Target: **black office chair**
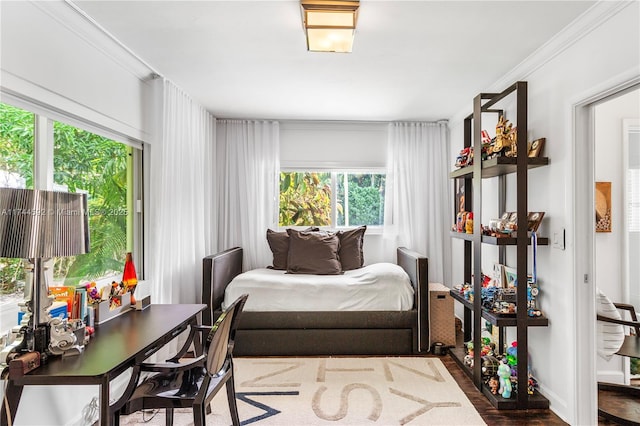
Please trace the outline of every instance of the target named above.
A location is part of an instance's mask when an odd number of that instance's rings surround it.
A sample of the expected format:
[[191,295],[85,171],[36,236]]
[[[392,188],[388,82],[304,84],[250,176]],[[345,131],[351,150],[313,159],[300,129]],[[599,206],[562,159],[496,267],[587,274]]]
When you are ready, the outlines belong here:
[[[624,425],[640,425],[640,419],[637,415],[640,411],[640,387],[620,384],[598,382],[598,415],[610,421]],[[597,320],[603,322],[620,326],[627,326],[629,333],[616,337],[611,334],[602,338],[616,342],[616,347],[609,352],[621,356],[636,358],[640,358],[640,325],[634,307],[628,304],[612,303],[600,292],[597,297],[605,299],[605,303],[609,302],[614,308],[609,308],[609,312],[597,315]],[[631,320],[625,320],[618,310],[628,311]]]
[[192,359],[182,360],[172,359],[164,363],[143,363],[140,367],[141,372],[157,373],[148,377],[138,385],[129,400],[120,411],[121,414],[130,414],[143,409],[166,409],[166,426],[173,426],[173,408],[193,408],[194,424],[198,426],[205,426],[205,416],[211,401],[224,384],[226,385],[227,397],[233,425],[240,426],[235,396],[232,355],[234,339],[239,317],[249,295],[243,295],[221,314],[213,326],[197,326],[198,330],[209,331],[203,347],[203,353]]

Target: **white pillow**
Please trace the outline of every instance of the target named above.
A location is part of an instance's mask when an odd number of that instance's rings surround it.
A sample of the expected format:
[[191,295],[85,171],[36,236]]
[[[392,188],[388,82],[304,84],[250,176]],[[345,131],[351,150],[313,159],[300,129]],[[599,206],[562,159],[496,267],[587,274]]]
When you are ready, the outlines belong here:
[[[625,333],[623,325],[610,323],[602,321],[597,321],[597,354],[607,361],[619,350],[623,343],[625,338]],[[598,289],[596,289],[596,305],[597,315],[604,316],[613,319],[621,320],[622,318],[619,311],[611,301]]]

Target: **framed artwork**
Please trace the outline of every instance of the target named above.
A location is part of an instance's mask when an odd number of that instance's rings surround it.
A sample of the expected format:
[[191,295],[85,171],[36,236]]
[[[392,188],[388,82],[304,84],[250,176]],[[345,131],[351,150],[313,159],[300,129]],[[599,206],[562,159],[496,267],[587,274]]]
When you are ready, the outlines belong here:
[[503,286],[507,288],[512,288],[517,287],[517,272],[516,268],[509,267],[505,266],[504,270],[506,282],[506,285]]
[[612,228],[611,215],[611,182],[595,182],[595,228],[596,232],[611,232]]
[[529,144],[528,151],[528,157],[540,157],[542,153],[546,139],[547,138],[541,138],[536,140],[535,140]]
[[545,212],[529,212],[528,215],[528,231],[533,231],[533,232],[537,231],[538,228],[544,216]]

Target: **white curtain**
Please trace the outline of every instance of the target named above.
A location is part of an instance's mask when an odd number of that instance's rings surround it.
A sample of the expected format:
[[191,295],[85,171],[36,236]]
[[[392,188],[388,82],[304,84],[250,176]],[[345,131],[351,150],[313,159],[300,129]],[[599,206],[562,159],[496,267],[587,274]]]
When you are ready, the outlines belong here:
[[216,163],[217,197],[217,249],[222,250],[237,246],[244,248],[244,270],[267,266],[272,263],[272,256],[266,240],[267,228],[276,229],[278,221],[279,185],[279,123],[270,121],[232,120],[217,120],[216,147],[217,159]]
[[[399,246],[404,246],[427,256],[429,260],[429,281],[450,284],[450,239],[449,235],[451,202],[449,171],[448,125],[445,121],[432,123],[427,122],[391,123],[389,127],[385,206],[385,224],[384,231],[385,247],[392,250]],[[396,253],[386,253],[392,258]]]
[[213,184],[212,172],[214,157],[213,146],[215,139],[215,118],[171,82],[163,79],[153,81],[156,110],[154,114],[154,137],[150,148],[149,205],[144,208],[149,219],[148,232],[148,252],[146,256],[150,271],[146,278],[149,283],[153,303],[195,303],[200,301],[201,290],[202,258],[211,253],[212,232],[211,219]]

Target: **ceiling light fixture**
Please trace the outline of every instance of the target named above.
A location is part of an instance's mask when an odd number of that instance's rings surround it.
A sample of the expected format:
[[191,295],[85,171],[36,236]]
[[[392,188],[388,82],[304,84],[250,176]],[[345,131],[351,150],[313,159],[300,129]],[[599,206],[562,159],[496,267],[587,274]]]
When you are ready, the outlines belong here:
[[359,5],[359,1],[321,0],[301,0],[301,4],[304,28],[306,33],[308,51],[329,52],[351,52],[356,25]]

